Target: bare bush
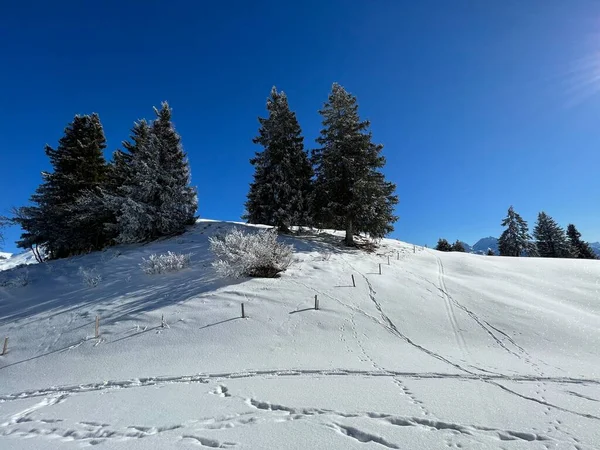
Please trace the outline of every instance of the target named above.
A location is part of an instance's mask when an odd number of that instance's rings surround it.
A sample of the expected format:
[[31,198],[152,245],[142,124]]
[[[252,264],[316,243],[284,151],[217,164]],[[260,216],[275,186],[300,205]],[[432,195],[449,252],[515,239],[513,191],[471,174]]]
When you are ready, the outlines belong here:
[[284,244],[277,241],[277,231],[273,229],[263,230],[247,233],[235,227],[226,234],[209,238],[211,249],[217,259],[213,264],[219,274],[223,276],[240,277],[264,277],[271,278],[288,268],[292,260],[293,246]]
[[182,270],[190,266],[191,262],[191,254],[182,254],[169,251],[167,254],[159,254],[161,255],[153,254],[147,259],[143,258],[142,262],[140,265],[144,273],[149,274],[159,274],[178,271]]
[[99,285],[102,280],[102,276],[99,274],[95,268],[86,269],[80,265],[78,273],[82,280],[83,284],[89,287],[95,287]]

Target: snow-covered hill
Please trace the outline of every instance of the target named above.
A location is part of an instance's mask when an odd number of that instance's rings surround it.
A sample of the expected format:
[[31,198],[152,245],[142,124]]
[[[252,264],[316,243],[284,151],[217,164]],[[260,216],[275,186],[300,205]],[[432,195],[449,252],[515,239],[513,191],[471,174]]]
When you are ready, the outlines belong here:
[[[332,233],[285,239],[296,246],[294,265],[278,279],[222,280],[212,270],[207,238],[235,225],[219,222],[202,222],[183,236],[142,246],[121,247],[90,255],[5,271],[1,276],[17,278],[27,270],[27,286],[0,288],[0,337],[9,336],[8,354],[0,358],[0,448],[23,449],[76,448],[89,445],[112,449],[185,448],[282,449],[437,449],[460,448],[493,449],[600,449],[600,261],[523,258],[486,258],[462,253],[442,253],[393,240],[383,240],[378,251],[371,254],[338,247]],[[192,253],[192,267],[179,273],[152,276],[142,273],[138,264],[152,253],[169,251]],[[83,283],[80,268],[102,279],[94,289]],[[100,319],[100,339],[94,339],[95,317]],[[242,302],[249,318],[239,318]],[[321,310],[312,308],[317,294]]]
[[31,251],[27,251],[19,254],[15,254],[5,253],[6,257],[4,258],[0,258],[0,272],[15,268],[19,266],[24,265],[36,264],[37,262],[32,252]]

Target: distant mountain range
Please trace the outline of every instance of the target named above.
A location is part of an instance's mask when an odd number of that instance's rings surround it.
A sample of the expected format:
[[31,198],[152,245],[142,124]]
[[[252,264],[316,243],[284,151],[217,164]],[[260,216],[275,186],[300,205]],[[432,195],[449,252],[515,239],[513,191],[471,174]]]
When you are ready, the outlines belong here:
[[[487,237],[479,240],[472,246],[466,243],[461,241],[464,246],[467,253],[486,254],[489,249],[493,250],[496,255],[500,254],[499,253],[498,244],[498,239],[494,237]],[[589,244],[600,259],[600,242],[594,242]]]
[[496,254],[498,254],[498,239],[494,237],[488,237],[478,240],[474,245],[470,245],[462,241],[461,241],[467,253],[484,254],[490,249]]

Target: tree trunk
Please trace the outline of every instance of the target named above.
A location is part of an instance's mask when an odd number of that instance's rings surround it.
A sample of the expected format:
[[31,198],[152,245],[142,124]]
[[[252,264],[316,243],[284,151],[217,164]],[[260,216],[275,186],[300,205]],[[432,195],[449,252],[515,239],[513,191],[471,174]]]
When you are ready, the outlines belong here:
[[353,226],[352,219],[347,218],[346,223],[346,229],[345,244],[348,246],[355,246],[355,243],[353,237]]

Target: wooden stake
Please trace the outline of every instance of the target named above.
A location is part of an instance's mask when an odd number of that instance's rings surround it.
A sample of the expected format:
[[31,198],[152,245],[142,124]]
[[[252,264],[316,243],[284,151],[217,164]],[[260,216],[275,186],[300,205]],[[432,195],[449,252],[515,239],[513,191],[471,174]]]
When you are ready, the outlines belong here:
[[319,306],[318,295],[315,295],[315,305],[314,309],[317,310],[319,310]]
[[397,253],[397,260],[401,259],[398,257],[400,256],[398,251]]
[[382,274],[381,263],[379,263],[379,274],[381,275]]
[[95,327],[95,338],[99,338],[99,316],[96,316]]
[[161,318],[161,328],[165,328],[164,313]]
[[354,275],[353,274],[351,275],[352,279],[353,287],[356,287]]
[[242,303],[241,306],[241,312],[242,318],[246,318],[245,314],[244,303]]
[[2,354],[0,356],[4,356],[7,352],[8,348],[8,342],[9,338],[7,337],[5,337],[3,349]]
[[388,260],[388,265],[390,265],[390,258],[389,254],[387,258]]
[[413,245],[413,253],[416,253],[416,247],[417,246]]

